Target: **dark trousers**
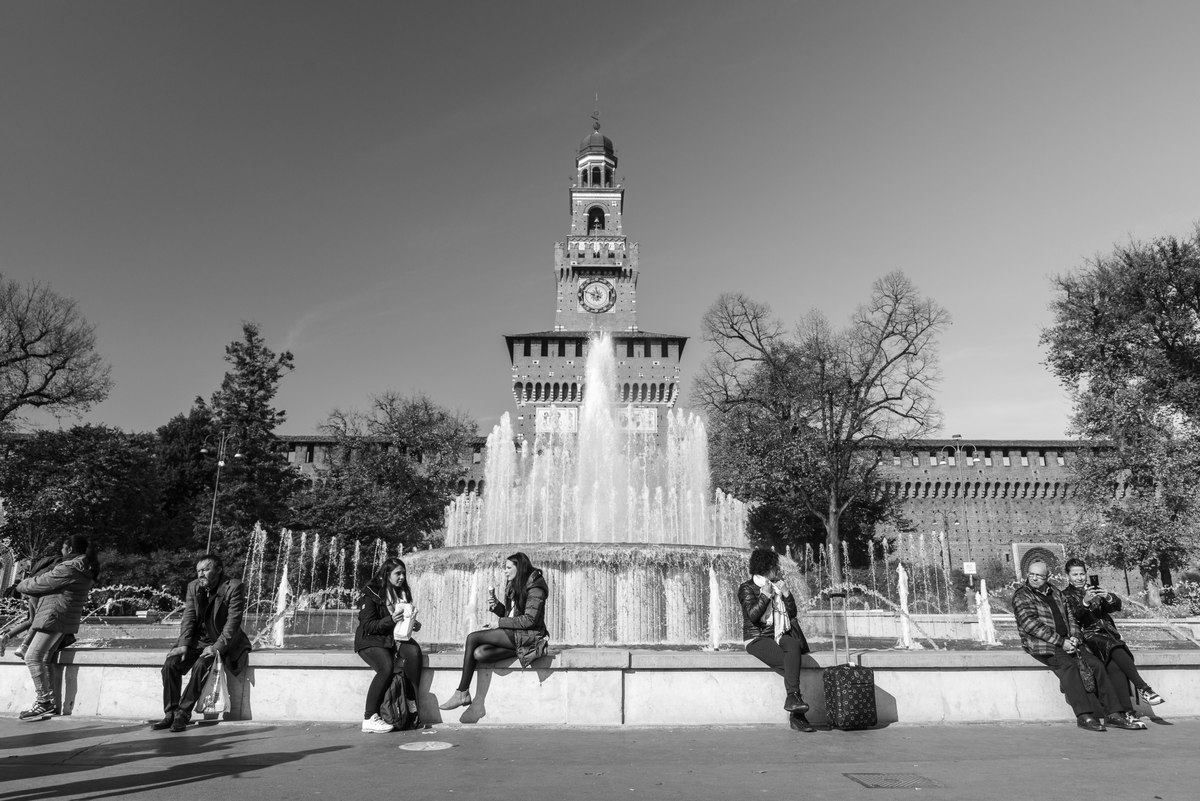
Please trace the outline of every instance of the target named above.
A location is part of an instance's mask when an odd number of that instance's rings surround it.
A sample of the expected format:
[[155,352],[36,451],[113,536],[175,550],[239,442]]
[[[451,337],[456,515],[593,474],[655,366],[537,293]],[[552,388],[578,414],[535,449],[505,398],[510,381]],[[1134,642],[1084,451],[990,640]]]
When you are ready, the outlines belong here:
[[1104,664],[1086,649],[1082,649],[1079,653],[1095,673],[1096,693],[1090,693],[1085,689],[1075,654],[1067,654],[1063,649],[1057,648],[1052,656],[1034,655],[1034,658],[1051,669],[1059,679],[1060,688],[1076,716],[1088,714],[1103,716],[1109,713],[1123,711],[1126,705],[1121,703],[1110,682]]
[[[164,712],[168,714],[179,712],[189,716],[199,698],[199,694],[215,662],[215,657],[200,658],[202,647],[189,647],[185,654],[169,656],[162,667],[163,693]],[[190,669],[191,675],[186,688],[181,691],[183,677]]]
[[[364,719],[368,719],[378,712],[382,704],[395,669],[395,656],[391,649],[380,647],[367,647],[356,652],[375,672],[365,700]],[[414,693],[419,693],[422,670],[422,653],[419,644],[411,640],[397,643],[396,652],[404,660],[403,671],[411,683]]]
[[1130,682],[1137,690],[1144,690],[1149,686],[1138,671],[1132,655],[1126,647],[1122,646],[1111,649],[1108,660],[1105,664],[1108,676],[1116,694],[1122,701],[1122,710],[1127,711],[1132,711],[1132,701],[1128,690]]
[[785,692],[800,694],[799,678],[801,665],[803,642],[789,631],[783,634],[778,644],[771,636],[757,638],[746,646],[746,651],[784,677]]

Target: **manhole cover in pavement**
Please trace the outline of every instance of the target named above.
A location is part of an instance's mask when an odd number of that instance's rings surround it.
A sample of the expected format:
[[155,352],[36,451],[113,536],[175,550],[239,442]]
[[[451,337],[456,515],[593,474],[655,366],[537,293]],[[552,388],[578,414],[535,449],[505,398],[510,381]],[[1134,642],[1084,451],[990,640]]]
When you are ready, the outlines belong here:
[[449,749],[453,747],[452,743],[441,741],[421,741],[402,744],[398,748],[402,750],[417,751],[429,751]]
[[842,774],[867,788],[876,789],[908,789],[939,788],[944,786],[933,780],[918,774],[908,773],[847,773]]

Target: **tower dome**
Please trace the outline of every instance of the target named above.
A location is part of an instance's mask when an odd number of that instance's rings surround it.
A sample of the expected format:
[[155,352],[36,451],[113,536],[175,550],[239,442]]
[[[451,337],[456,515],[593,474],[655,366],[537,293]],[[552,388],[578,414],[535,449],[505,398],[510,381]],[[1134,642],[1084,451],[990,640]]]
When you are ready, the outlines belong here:
[[597,114],[593,116],[593,132],[582,141],[579,148],[578,154],[581,159],[589,155],[605,156],[615,161],[613,143],[608,137],[600,133],[600,122]]

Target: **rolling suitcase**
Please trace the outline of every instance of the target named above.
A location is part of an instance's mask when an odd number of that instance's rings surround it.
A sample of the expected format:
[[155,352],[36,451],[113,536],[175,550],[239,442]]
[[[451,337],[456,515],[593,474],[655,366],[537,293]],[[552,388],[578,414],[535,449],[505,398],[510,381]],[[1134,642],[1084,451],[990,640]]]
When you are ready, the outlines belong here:
[[841,730],[854,730],[874,727],[877,723],[873,670],[851,663],[849,654],[847,602],[845,593],[832,593],[830,597],[831,622],[834,662],[838,660],[836,621],[834,617],[834,598],[842,598],[843,622],[847,662],[826,668],[822,675],[827,715],[831,726]]

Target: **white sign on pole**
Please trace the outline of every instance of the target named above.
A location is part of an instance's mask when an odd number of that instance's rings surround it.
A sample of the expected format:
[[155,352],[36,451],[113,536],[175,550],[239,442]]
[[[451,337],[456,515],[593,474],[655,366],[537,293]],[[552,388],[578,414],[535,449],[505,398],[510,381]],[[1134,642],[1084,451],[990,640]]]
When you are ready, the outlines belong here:
[[976,563],[973,561],[963,562],[963,574],[969,576],[977,575]]

